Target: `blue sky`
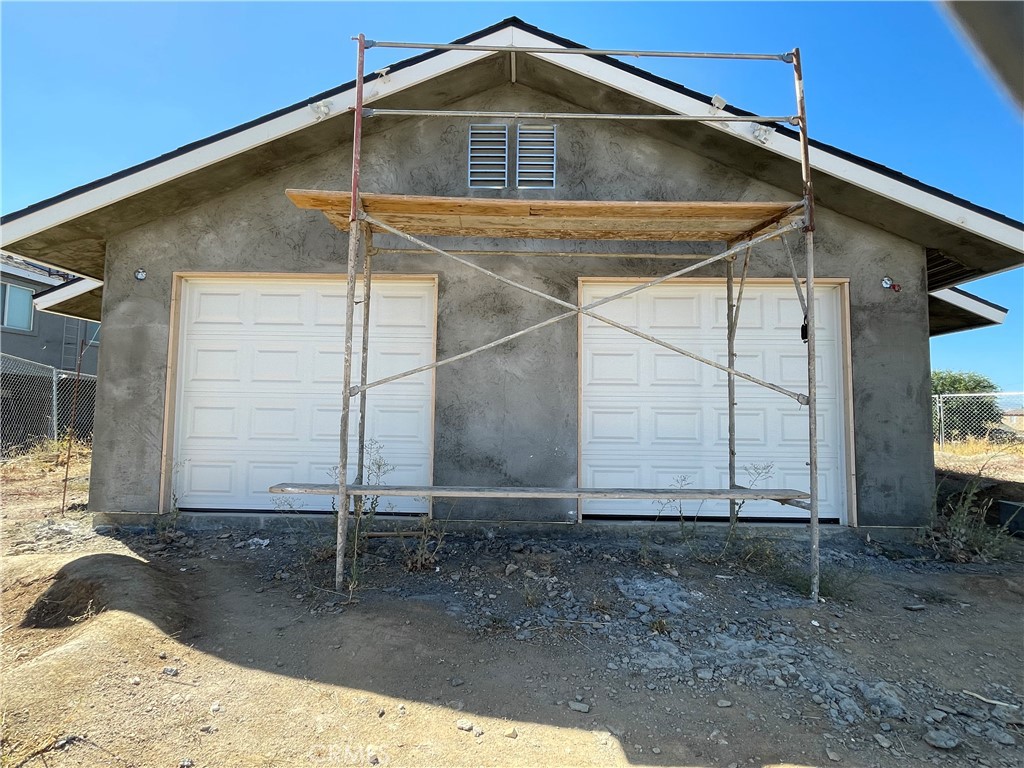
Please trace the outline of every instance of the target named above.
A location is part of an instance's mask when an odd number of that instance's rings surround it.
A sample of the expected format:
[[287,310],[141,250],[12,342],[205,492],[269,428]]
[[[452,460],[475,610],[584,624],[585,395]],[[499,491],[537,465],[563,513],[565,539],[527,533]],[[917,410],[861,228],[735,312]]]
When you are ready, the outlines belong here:
[[[969,51],[935,3],[483,3],[77,3],[3,2],[0,6],[0,108],[2,112],[2,211],[9,212],[350,80],[354,72],[353,33],[384,40],[448,41],[512,15],[592,47],[780,52],[799,45],[805,58],[809,123],[812,135],[1020,220],[1024,217],[1024,132],[1020,115]],[[1005,325],[941,337],[932,343],[933,367],[975,370],[990,376],[1002,389],[1024,391],[1024,272],[1020,269],[969,284],[968,289],[1011,310]],[[641,65],[703,92],[721,94],[732,104],[768,115],[791,110],[791,78],[788,67],[647,59]],[[402,57],[399,51],[370,51],[370,69]]]

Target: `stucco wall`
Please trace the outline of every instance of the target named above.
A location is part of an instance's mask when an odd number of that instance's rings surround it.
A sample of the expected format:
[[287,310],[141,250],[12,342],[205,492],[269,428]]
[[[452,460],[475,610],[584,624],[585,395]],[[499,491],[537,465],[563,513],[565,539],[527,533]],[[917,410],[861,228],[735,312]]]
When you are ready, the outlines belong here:
[[[287,188],[348,189],[351,147],[339,149],[258,179],[184,213],[163,217],[108,241],[103,312],[102,379],[97,407],[91,507],[102,512],[154,512],[158,503],[172,275],[175,271],[275,272],[341,272],[347,239],[318,214],[296,210],[282,193]],[[850,278],[859,521],[863,525],[904,525],[924,522],[932,497],[927,300],[924,251],[918,245],[833,213],[823,206],[818,215],[817,275]],[[568,321],[437,372],[434,481],[438,484],[571,486],[576,483],[577,429],[577,324]],[[559,188],[524,194],[542,198],[650,200],[693,199],[790,200],[790,196],[666,141],[652,140],[623,125],[577,121],[559,125]],[[546,302],[502,285],[440,256],[380,255],[374,263],[377,271],[439,274],[438,355],[448,356],[550,316],[555,309]],[[363,190],[411,194],[466,195],[466,121],[435,119],[369,124],[364,143]],[[654,276],[685,265],[680,261],[508,257],[488,262],[505,275],[575,303],[578,276]],[[563,519],[572,502],[459,503],[451,518],[501,516]],[[462,103],[464,107],[554,110],[572,107],[548,96],[509,85]],[[780,277],[790,274],[779,245],[761,248],[751,276]],[[900,294],[881,290],[879,281],[886,273],[904,287]],[[499,246],[499,241],[459,241],[458,248]],[[141,283],[132,277],[137,266],[145,266],[149,277]],[[720,263],[697,275],[723,276]],[[521,241],[501,241],[501,247],[529,246]],[[520,194],[477,190],[475,196]]]

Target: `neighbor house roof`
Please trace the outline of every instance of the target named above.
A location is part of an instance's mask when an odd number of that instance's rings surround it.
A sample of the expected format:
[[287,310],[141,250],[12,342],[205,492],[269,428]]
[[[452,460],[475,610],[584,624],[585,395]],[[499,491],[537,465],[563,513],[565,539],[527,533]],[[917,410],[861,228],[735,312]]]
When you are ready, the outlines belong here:
[[[106,238],[156,217],[184,209],[269,171],[332,147],[351,133],[351,120],[335,120],[354,108],[354,81],[249,122],[2,217],[4,247],[23,256],[95,280],[102,280]],[[873,162],[812,139],[810,159],[815,171],[815,193],[821,205],[926,246],[930,291],[940,290],[969,279],[1024,264],[1024,224]],[[600,103],[611,96],[635,110],[700,115],[713,110],[710,97],[606,55],[533,53],[520,59],[519,83],[571,93],[572,100],[601,112]],[[390,97],[413,90],[427,100],[451,93],[453,84],[466,91],[488,89],[503,71],[489,64],[498,55],[486,52],[436,50],[412,57],[366,76],[366,104],[387,105]],[[799,158],[798,134],[784,125],[773,125],[769,136],[754,137],[755,124],[744,122],[687,123],[677,131],[701,131],[701,149],[717,160],[744,168],[757,167],[757,177],[799,195],[799,175],[792,172]],[[454,42],[491,45],[572,48],[581,46],[512,17]],[[98,318],[102,288],[80,284],[76,310]],[[753,116],[745,111],[728,105],[718,113]],[[578,81],[594,86],[589,90],[565,87]]]

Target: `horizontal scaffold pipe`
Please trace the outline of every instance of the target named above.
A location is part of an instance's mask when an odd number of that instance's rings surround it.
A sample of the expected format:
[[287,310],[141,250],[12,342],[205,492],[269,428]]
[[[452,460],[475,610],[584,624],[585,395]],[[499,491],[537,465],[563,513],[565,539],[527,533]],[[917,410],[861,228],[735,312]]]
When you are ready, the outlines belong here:
[[[685,253],[631,252],[575,251],[545,251],[485,249],[487,250],[453,249],[447,253],[465,256],[518,256],[541,257],[574,258],[631,258],[646,259],[685,260],[690,261],[707,258],[705,254]],[[433,252],[422,248],[404,248],[374,247],[370,249],[373,254],[382,253],[404,255],[428,254]]]
[[389,109],[363,108],[362,113],[366,118],[383,116],[406,117],[418,116],[425,117],[465,117],[476,118],[481,117],[501,119],[558,120],[587,120],[697,122],[774,123],[786,123],[795,126],[799,125],[799,118],[795,116],[743,116],[728,114],[691,115],[673,114],[593,113],[559,112],[527,112],[503,111],[404,109]]
[[551,318],[507,337],[447,359],[379,379],[364,386],[349,388],[349,397],[354,396],[360,392],[461,359],[561,320],[573,313],[579,313],[714,368],[791,398],[802,404],[807,404],[807,396],[784,388],[746,373],[703,357],[591,311],[595,308],[662,283],[726,258],[734,252],[780,236],[784,233],[803,226],[803,222],[798,220],[746,242],[727,249],[721,253],[661,277],[608,296],[581,307],[517,282],[403,232],[362,212],[359,216],[372,226],[403,238],[427,250],[449,258],[505,284],[570,310],[570,312]]
[[790,52],[778,54],[704,52],[662,51],[613,49],[565,48],[558,48],[535,46],[494,46],[467,44],[442,44],[365,40],[366,48],[399,48],[419,50],[442,50],[476,52],[497,52],[551,54],[565,54],[640,57],[704,59],[722,59],[792,62],[794,55]]

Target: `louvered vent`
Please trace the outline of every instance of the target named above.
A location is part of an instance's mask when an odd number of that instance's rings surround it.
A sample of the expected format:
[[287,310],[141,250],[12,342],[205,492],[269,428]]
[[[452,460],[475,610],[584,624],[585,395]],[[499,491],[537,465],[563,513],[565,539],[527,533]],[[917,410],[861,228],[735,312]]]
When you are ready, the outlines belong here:
[[472,188],[505,188],[508,184],[508,126],[501,124],[474,124],[470,126],[469,149],[469,174],[468,185]]
[[517,161],[516,184],[517,188],[554,188],[556,179],[556,133],[555,126],[537,125],[518,125],[517,130]]

